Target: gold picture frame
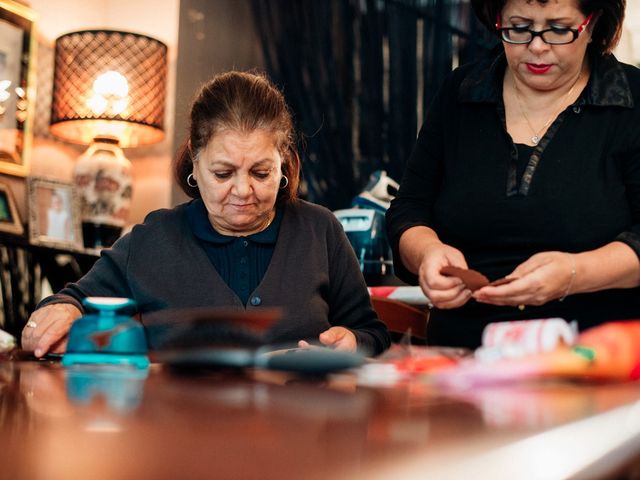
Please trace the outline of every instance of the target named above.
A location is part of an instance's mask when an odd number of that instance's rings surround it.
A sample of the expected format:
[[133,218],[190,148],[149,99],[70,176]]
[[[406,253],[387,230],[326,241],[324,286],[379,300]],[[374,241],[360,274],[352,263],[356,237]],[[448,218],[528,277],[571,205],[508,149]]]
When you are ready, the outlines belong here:
[[18,212],[14,198],[10,188],[7,184],[0,182],[0,232],[4,232],[17,235],[24,235],[24,228]]
[[27,176],[29,169],[32,141],[36,86],[35,73],[36,47],[37,43],[34,29],[35,15],[30,8],[13,0],[0,0],[0,173],[18,176]]
[[29,235],[31,243],[69,250],[82,250],[83,246],[81,225],[80,202],[78,193],[72,184],[56,180],[37,177],[27,177],[27,187],[29,214]]

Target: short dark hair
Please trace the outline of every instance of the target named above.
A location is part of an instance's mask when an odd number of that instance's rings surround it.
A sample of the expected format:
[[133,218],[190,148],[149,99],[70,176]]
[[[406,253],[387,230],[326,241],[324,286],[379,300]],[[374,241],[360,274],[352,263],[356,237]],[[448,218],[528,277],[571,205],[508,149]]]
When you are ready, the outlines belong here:
[[[609,53],[613,50],[620,40],[626,5],[626,0],[577,0],[579,10],[586,15],[593,13],[597,19],[592,36],[592,41],[588,48],[591,53],[602,55]],[[490,31],[494,33],[496,19],[503,9],[508,0],[471,0],[472,6],[477,17]],[[535,2],[546,4],[550,0],[528,0],[529,3]]]
[[247,133],[262,129],[272,132],[279,152],[282,157],[282,172],[288,179],[288,184],[278,191],[277,201],[280,205],[296,201],[298,191],[301,163],[296,144],[296,138],[292,117],[282,93],[263,73],[251,72],[229,71],[215,76],[203,85],[192,104],[190,116],[189,137],[180,148],[176,156],[173,167],[173,173],[178,184],[185,193],[192,198],[200,198],[199,188],[188,185],[187,178],[193,170],[193,161],[208,144],[216,133],[222,130],[230,130]]

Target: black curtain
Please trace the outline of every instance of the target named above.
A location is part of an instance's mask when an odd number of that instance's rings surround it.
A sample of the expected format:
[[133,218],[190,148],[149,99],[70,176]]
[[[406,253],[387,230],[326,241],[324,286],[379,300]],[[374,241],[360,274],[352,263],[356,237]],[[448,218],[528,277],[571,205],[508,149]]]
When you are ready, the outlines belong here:
[[303,196],[330,209],[346,208],[363,187],[372,171],[382,169],[399,181],[427,108],[444,77],[456,66],[479,57],[497,42],[482,30],[472,14],[468,2],[461,0],[253,0],[254,17],[261,40],[268,74],[281,87],[294,114],[297,127],[302,136],[301,149],[303,156]]
[[254,4],[256,22],[262,41],[268,73],[283,90],[304,140],[301,150],[304,154],[303,170],[305,197],[334,209],[348,204],[351,194],[356,190],[353,160],[351,122],[351,107],[344,103],[350,101],[353,82],[352,69],[349,64],[351,56],[343,53],[346,49],[352,49],[353,36],[345,26],[349,22],[351,8],[348,2],[256,0]]

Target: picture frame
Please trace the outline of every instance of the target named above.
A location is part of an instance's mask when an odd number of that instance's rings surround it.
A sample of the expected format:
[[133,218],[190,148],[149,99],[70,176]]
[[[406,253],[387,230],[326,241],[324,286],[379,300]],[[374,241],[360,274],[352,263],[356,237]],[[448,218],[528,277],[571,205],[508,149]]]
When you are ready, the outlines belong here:
[[35,79],[36,41],[34,24],[35,14],[30,8],[14,0],[0,0],[0,173],[23,177],[28,174],[32,144],[36,77]]
[[14,198],[10,188],[7,184],[0,182],[0,232],[4,232],[17,235],[24,235],[24,228],[18,212]]
[[83,250],[81,222],[80,203],[79,196],[73,184],[55,180],[37,177],[27,177],[27,189],[29,213],[29,237],[32,244],[42,245],[70,250]]

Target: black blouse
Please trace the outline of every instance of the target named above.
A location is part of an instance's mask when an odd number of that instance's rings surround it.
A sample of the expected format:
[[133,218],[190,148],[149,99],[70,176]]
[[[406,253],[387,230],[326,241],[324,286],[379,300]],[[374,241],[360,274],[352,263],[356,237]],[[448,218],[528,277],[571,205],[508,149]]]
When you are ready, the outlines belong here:
[[[417,279],[402,265],[398,252],[399,238],[406,229],[420,225],[432,227],[443,242],[462,250],[470,267],[494,279],[511,273],[516,266],[538,252],[555,250],[573,252],[591,251],[615,240],[626,243],[640,256],[640,69],[619,63],[612,55],[594,62],[589,82],[576,102],[559,115],[536,147],[516,146],[507,131],[502,96],[502,83],[506,62],[502,53],[495,58],[457,69],[447,80],[430,108],[404,175],[399,193],[386,215],[397,275],[414,284]],[[552,301],[540,307],[528,307],[523,311],[510,307],[481,304],[472,300],[458,310],[433,310],[428,329],[430,343],[478,347],[484,325],[492,321],[557,317],[577,321],[582,329],[610,320],[640,318],[640,288],[603,291],[569,296],[564,302]]]

